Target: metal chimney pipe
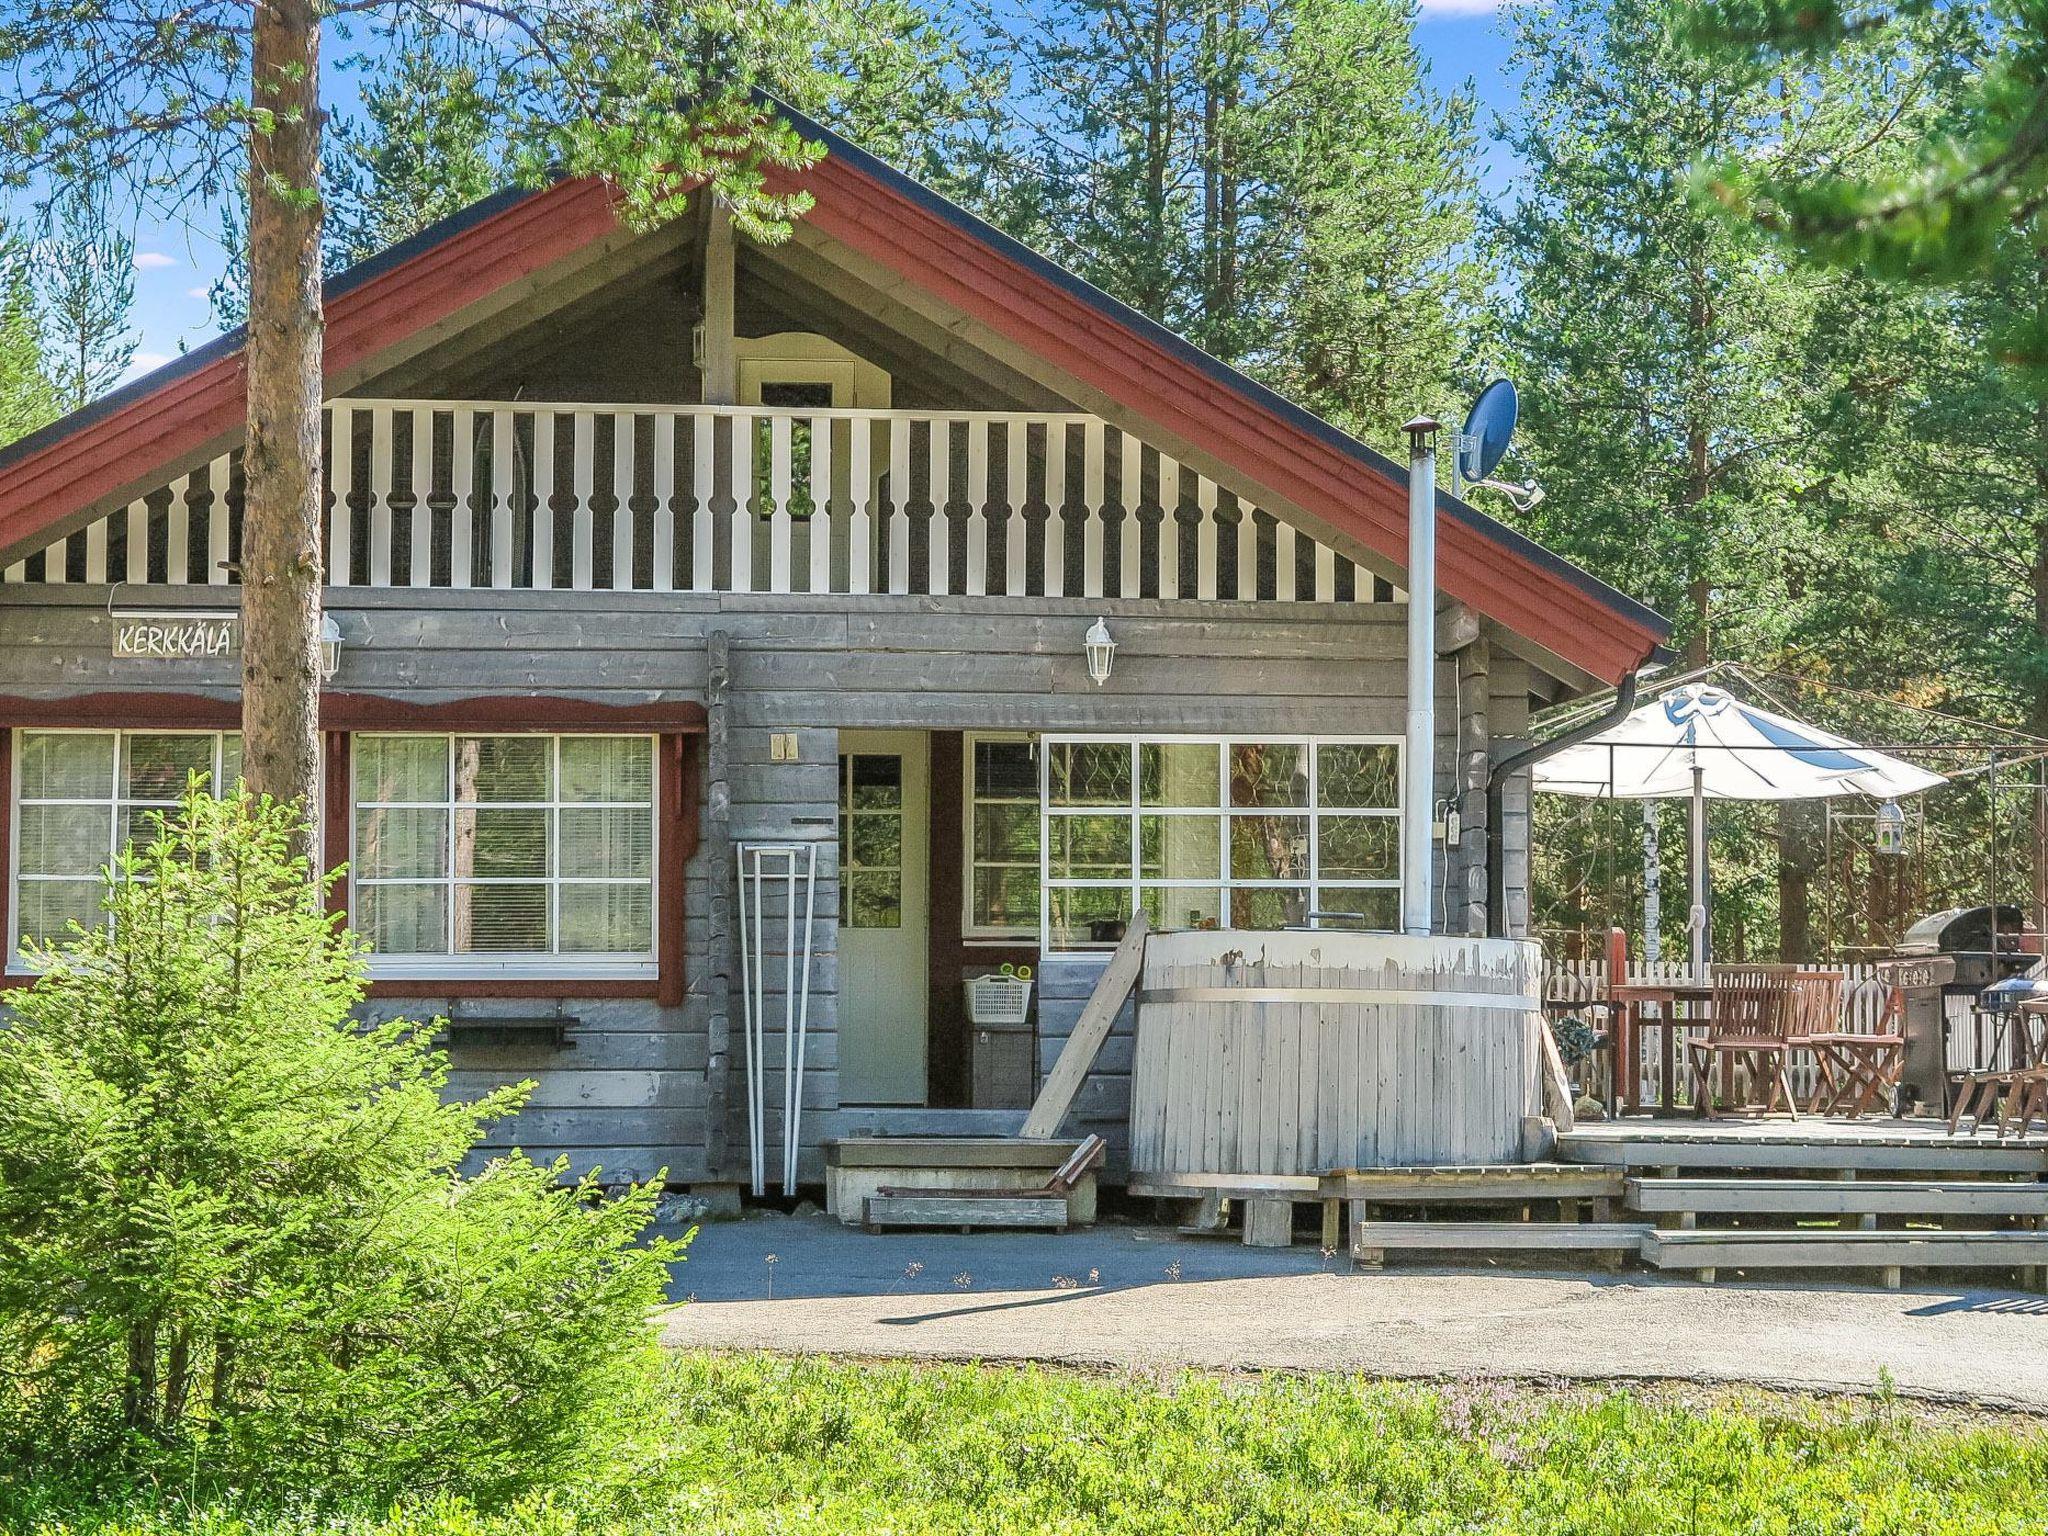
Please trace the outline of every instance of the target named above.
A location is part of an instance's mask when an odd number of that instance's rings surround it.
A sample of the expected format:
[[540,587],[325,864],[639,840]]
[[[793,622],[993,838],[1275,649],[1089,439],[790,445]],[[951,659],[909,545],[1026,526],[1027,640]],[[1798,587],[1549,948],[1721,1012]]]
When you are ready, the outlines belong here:
[[1403,775],[1401,921],[1404,934],[1428,935],[1432,928],[1431,899],[1434,848],[1432,830],[1435,776],[1435,718],[1436,502],[1435,475],[1436,436],[1442,425],[1432,417],[1418,416],[1403,425],[1410,445],[1408,557],[1405,583],[1408,597],[1406,750]]

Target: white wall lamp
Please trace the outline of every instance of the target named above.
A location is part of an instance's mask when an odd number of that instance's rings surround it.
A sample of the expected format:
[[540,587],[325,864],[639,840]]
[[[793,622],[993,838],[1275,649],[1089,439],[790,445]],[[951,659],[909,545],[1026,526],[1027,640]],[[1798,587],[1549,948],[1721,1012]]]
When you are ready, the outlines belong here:
[[1116,643],[1108,630],[1105,619],[1099,618],[1086,634],[1084,645],[1089,673],[1098,687],[1106,683],[1111,674]]
[[331,681],[338,672],[342,642],[342,635],[340,627],[332,615],[323,614],[320,633],[321,673],[323,681]]

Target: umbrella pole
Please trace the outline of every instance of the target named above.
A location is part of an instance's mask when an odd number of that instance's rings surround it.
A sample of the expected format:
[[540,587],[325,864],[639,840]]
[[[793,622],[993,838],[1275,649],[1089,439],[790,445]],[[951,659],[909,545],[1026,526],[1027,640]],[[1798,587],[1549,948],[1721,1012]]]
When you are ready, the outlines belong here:
[[1692,770],[1689,837],[1691,870],[1691,957],[1695,980],[1705,982],[1710,961],[1709,928],[1706,888],[1706,826],[1703,769],[1696,764]]

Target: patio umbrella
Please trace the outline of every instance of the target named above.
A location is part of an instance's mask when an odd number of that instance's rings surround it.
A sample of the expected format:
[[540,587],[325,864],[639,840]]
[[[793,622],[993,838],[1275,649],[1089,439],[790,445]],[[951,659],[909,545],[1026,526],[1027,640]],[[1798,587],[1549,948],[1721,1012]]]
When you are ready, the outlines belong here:
[[1691,798],[1690,832],[1692,961],[1703,979],[1709,954],[1705,894],[1705,800],[1806,800],[1858,794],[1887,801],[1941,785],[1944,777],[1791,718],[1751,705],[1716,687],[1691,683],[1636,709],[1612,729],[1538,762],[1532,770],[1536,789],[1586,797],[1633,799]]

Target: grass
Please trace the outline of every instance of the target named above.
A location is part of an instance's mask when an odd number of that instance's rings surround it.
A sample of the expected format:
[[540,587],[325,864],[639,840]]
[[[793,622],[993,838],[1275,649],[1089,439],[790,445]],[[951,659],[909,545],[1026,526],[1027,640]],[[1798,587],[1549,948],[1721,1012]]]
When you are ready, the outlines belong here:
[[761,1356],[680,1356],[671,1361],[636,1423],[634,1448],[599,1458],[579,1485],[497,1512],[430,1497],[394,1511],[276,1512],[226,1495],[192,1502],[164,1491],[115,1507],[65,1509],[24,1469],[0,1470],[0,1530],[51,1536],[694,1536],[711,1532],[809,1533],[1352,1532],[1451,1533],[1786,1533],[2037,1533],[2048,1528],[2048,1427],[2029,1420],[1917,1409],[1890,1396],[1830,1401],[1754,1392],[1401,1385],[1334,1377],[1114,1376],[1031,1369],[844,1364]]

